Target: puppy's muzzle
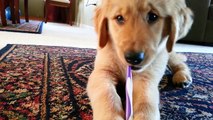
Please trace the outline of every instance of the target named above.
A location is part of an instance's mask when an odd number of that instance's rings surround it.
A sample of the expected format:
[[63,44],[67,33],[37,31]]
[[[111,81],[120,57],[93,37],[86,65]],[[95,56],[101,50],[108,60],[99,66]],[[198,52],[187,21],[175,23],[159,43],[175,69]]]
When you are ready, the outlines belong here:
[[135,67],[138,65],[144,60],[144,52],[135,52],[129,51],[125,53],[125,58],[126,62],[130,64],[132,67],[132,69],[140,69],[140,67]]

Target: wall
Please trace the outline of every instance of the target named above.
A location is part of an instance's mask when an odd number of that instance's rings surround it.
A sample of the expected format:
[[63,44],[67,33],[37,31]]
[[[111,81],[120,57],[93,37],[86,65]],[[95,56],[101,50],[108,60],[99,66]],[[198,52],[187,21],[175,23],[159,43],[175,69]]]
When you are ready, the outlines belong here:
[[[87,4],[91,4],[96,2],[95,1],[87,0],[73,0],[75,7],[73,9],[75,13],[73,17],[74,20],[77,25],[82,25],[93,26],[93,15],[95,7],[96,6],[91,5],[87,6]],[[32,17],[39,18],[43,18],[44,4],[44,0],[28,0],[29,4],[29,16]],[[20,8],[22,12],[23,15],[24,13],[24,0],[20,0]]]
[[92,4],[95,2],[89,2],[86,0],[82,0],[75,6],[79,6],[78,7],[76,11],[76,14],[77,16],[75,21],[79,24],[84,25],[86,25],[93,26],[93,22],[94,10],[96,6],[90,4]]
[[[28,0],[28,4],[29,16],[33,17],[42,18],[43,18],[44,3],[44,0]],[[24,13],[24,0],[20,0],[20,8],[22,12],[23,15]]]

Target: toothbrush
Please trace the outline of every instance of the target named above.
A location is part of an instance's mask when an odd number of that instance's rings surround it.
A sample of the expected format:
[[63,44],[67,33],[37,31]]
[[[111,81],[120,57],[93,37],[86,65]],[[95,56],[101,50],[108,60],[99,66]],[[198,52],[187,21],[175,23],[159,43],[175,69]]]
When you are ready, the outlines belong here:
[[129,65],[127,68],[127,72],[126,85],[126,89],[125,87],[126,91],[126,120],[132,120],[133,118],[133,88],[132,73],[131,68]]

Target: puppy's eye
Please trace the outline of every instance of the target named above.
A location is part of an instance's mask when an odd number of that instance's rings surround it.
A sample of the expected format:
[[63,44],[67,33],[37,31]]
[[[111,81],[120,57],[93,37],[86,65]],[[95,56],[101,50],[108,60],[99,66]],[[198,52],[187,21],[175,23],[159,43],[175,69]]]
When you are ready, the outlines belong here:
[[147,20],[149,24],[151,24],[158,20],[159,17],[157,17],[159,16],[152,12],[149,12],[147,16]]
[[116,21],[119,25],[123,25],[125,21],[123,16],[119,15],[115,17]]

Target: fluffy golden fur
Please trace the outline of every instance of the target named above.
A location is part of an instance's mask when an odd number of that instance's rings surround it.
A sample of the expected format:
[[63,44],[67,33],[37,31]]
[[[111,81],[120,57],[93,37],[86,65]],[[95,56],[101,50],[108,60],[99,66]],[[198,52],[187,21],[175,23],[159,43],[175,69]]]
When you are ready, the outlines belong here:
[[[160,120],[159,105],[159,96],[158,85],[163,75],[167,65],[170,67],[174,74],[173,83],[178,86],[187,87],[192,81],[189,69],[185,63],[186,57],[180,54],[176,54],[173,50],[173,47],[178,40],[186,35],[190,28],[193,21],[192,17],[193,15],[190,9],[186,5],[184,0],[108,0],[102,0],[101,4],[96,9],[94,18],[96,31],[97,31],[99,41],[99,45],[95,62],[95,66],[93,71],[89,78],[87,89],[88,95],[91,101],[91,105],[93,110],[93,120],[124,120],[125,113],[122,106],[121,100],[116,90],[116,86],[120,81],[125,83],[126,71],[127,66],[137,67],[137,69],[133,71],[133,96],[134,120]],[[129,51],[139,52],[143,51],[145,55],[143,61],[136,65],[129,64],[125,58],[125,53]]]

